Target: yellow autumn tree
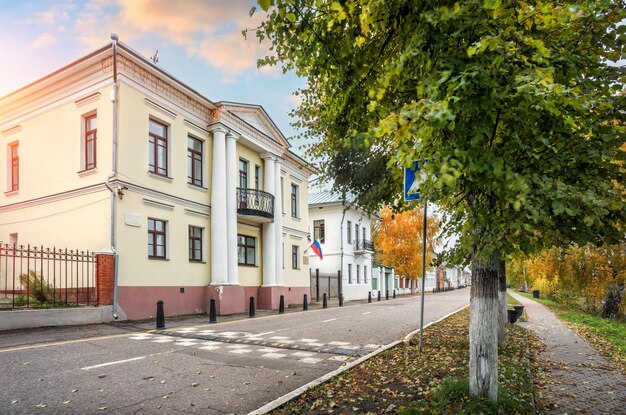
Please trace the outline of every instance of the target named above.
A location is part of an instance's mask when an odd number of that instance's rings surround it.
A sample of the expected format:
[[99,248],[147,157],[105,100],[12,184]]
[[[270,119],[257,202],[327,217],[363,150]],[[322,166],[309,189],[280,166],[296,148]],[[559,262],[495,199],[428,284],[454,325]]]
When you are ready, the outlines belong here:
[[[397,274],[416,280],[421,277],[422,261],[423,215],[423,210],[418,209],[395,213],[390,209],[386,207],[379,212],[382,219],[374,237],[374,241],[377,261],[386,265],[393,266]],[[441,225],[438,218],[429,215],[427,219],[427,239],[426,266],[430,264],[434,256],[434,249],[437,241],[436,237]]]

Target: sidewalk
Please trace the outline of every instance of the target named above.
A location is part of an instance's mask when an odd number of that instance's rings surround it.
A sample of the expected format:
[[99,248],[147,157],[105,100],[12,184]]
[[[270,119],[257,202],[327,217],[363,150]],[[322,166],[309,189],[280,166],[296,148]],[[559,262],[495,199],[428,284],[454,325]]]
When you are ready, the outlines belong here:
[[550,377],[550,381],[540,393],[540,408],[551,414],[626,414],[626,377],[618,369],[602,356],[581,337],[558,319],[553,312],[541,304],[509,291],[512,296],[525,306],[528,322],[519,324],[523,327],[533,331],[546,346],[539,354],[539,359],[547,365],[547,373]]

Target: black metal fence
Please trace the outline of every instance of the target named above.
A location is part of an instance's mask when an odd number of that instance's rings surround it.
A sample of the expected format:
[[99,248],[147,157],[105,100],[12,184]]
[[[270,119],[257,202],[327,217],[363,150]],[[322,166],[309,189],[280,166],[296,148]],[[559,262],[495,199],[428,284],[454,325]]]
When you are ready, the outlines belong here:
[[340,289],[340,279],[338,273],[320,273],[319,270],[311,270],[310,276],[311,298],[312,301],[322,301],[323,295],[325,292],[328,299],[339,297]]
[[89,251],[85,251],[26,246],[18,246],[6,244],[0,244],[0,310],[28,308],[50,308],[97,304],[96,273],[96,265],[95,254]]
[[372,241],[370,240],[362,239],[360,240],[356,240],[356,244],[355,249],[357,251],[367,251],[374,252],[374,245]]
[[237,204],[238,213],[245,215],[252,215],[264,217],[271,219],[274,219],[274,196],[270,193],[254,189],[244,188],[237,188]]

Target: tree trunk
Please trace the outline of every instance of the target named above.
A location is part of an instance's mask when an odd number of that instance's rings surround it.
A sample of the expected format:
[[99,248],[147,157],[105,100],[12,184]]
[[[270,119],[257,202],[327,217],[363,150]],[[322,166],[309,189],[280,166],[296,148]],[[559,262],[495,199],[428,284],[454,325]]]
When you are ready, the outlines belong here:
[[507,312],[507,299],[506,276],[506,270],[505,261],[501,259],[498,264],[499,297],[500,303],[499,323],[498,340],[498,347],[503,349],[506,345],[506,324],[508,319]]
[[470,374],[469,382],[470,394],[475,397],[487,397],[493,402],[497,402],[498,390],[498,369],[497,365],[498,351],[498,328],[500,303],[498,293],[498,254],[492,254],[487,262],[482,262],[475,259],[472,262],[472,283],[470,297]]
[[624,280],[619,282],[615,281],[609,285],[609,292],[608,297],[604,304],[602,312],[602,317],[609,319],[615,319],[618,317],[621,304],[625,288]]

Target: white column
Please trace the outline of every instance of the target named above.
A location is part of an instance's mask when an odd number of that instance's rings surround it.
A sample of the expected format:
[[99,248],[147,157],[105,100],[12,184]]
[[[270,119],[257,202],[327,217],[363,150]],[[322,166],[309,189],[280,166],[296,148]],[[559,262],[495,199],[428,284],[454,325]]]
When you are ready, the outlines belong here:
[[[263,224],[263,274],[263,286],[276,286],[276,227],[274,222]],[[269,153],[265,153],[260,156],[264,159],[264,190],[270,194],[275,195],[275,156]],[[275,199],[274,204],[275,213],[278,206],[279,201]]]
[[222,285],[227,283],[228,272],[226,259],[227,255],[227,207],[225,195],[226,193],[226,166],[225,137],[227,130],[221,126],[217,126],[212,129],[213,137],[213,143],[211,191],[211,285]]
[[236,194],[238,174],[238,164],[236,150],[237,135],[231,131],[226,136],[226,193],[227,227],[227,261],[228,283],[232,285],[238,285],[238,266],[237,243],[237,205]]
[[281,173],[282,164],[279,158],[275,163],[275,175],[274,179],[275,192],[274,221],[276,232],[275,244],[276,246],[276,283],[279,287],[284,285],[283,278],[283,254],[284,256],[283,247],[283,223],[281,202],[282,198]]

